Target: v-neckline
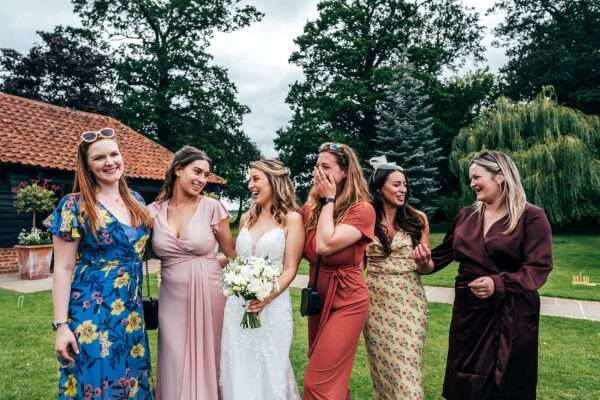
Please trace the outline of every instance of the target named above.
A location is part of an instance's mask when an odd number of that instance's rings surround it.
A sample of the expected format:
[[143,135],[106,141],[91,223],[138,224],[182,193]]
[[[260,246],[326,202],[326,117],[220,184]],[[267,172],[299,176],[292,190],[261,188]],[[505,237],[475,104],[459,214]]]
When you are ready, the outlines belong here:
[[170,199],[166,201],[164,215],[168,234],[177,240],[181,240],[185,235],[190,228],[194,218],[197,214],[203,199],[200,198],[187,224],[183,230],[182,229],[180,237],[173,233],[168,220],[168,208],[170,203]]
[[243,229],[245,229],[250,239],[251,249],[253,250],[253,254],[256,250],[256,246],[261,239],[268,233],[275,230],[280,229],[278,230],[283,230],[283,228],[278,226],[265,230],[255,241],[252,234],[247,226],[244,226]]
[[97,204],[99,204],[111,217],[113,219],[120,224],[126,227],[134,229],[135,227],[131,225],[129,225],[123,222],[107,207],[101,202],[97,200]]
[[506,218],[508,215],[508,213],[504,214],[504,215],[497,219],[493,222],[491,224],[488,228],[486,232],[485,227],[485,213],[482,217],[482,221],[481,224],[482,228],[483,238],[484,241],[487,240],[489,234],[493,227],[502,220]]

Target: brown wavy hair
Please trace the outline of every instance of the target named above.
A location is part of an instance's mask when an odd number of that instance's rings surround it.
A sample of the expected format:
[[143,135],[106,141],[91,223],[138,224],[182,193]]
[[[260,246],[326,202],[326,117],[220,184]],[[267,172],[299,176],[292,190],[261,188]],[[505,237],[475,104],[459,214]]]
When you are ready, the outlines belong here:
[[[118,145],[116,138],[100,138],[93,142],[81,142],[78,147],[76,167],[73,188],[73,193],[80,193],[80,208],[82,217],[86,217],[92,234],[97,240],[96,230],[99,220],[97,205],[96,191],[98,186],[95,176],[89,168],[88,163],[88,153],[91,145],[101,140],[112,140]],[[148,229],[152,228],[152,220],[146,208],[135,199],[130,190],[123,174],[119,180],[119,192],[131,215],[133,227],[142,225]]]
[[[352,148],[341,143],[338,150],[334,151],[329,148],[327,142],[319,148],[326,148],[318,153],[328,152],[336,157],[337,164],[346,172],[346,177],[342,185],[341,193],[337,193],[334,208],[334,224],[340,223],[352,206],[357,203],[363,201],[370,201],[371,199],[358,157]],[[309,215],[306,227],[307,231],[316,228],[317,223],[321,210],[320,197],[314,185],[309,194],[307,204],[309,211]]]
[[375,169],[369,179],[369,190],[372,196],[372,204],[375,210],[376,214],[375,234],[378,238],[383,248],[385,256],[388,256],[391,252],[391,240],[388,234],[388,230],[383,223],[384,215],[384,208],[385,200],[381,190],[390,175],[394,172],[399,172],[403,174],[407,184],[407,191],[405,197],[405,203],[397,208],[396,216],[394,220],[395,228],[400,229],[408,233],[411,238],[413,248],[420,242],[424,223],[417,210],[409,204],[411,190],[408,178],[403,170],[397,169]]
[[[272,199],[271,214],[279,226],[283,227],[287,226],[287,214],[292,211],[301,211],[296,201],[295,188],[290,176],[289,171],[281,161],[272,159],[267,159],[250,162],[250,167],[263,172],[266,176],[272,190]],[[258,204],[254,202],[247,214],[246,226],[251,227],[257,220],[263,208]]]
[[162,202],[170,199],[173,195],[174,186],[177,178],[176,171],[179,168],[183,168],[195,161],[202,160],[207,161],[212,168],[212,161],[205,152],[193,146],[185,145],[175,153],[171,162],[165,173],[165,178],[160,192],[156,200],[158,202]]

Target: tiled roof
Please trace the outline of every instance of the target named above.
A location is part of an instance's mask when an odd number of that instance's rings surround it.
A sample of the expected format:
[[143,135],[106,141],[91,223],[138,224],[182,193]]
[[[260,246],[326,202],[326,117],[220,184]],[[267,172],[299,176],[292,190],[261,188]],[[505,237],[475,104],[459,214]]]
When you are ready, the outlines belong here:
[[[92,113],[83,112],[11,95],[0,92],[0,163],[17,164],[63,170],[74,171],[80,132],[110,127],[114,128],[125,160],[127,177],[157,180],[163,180],[165,171],[171,161],[173,153],[164,147],[122,123],[114,118]],[[221,177],[214,175],[208,181],[212,183],[225,183]]]

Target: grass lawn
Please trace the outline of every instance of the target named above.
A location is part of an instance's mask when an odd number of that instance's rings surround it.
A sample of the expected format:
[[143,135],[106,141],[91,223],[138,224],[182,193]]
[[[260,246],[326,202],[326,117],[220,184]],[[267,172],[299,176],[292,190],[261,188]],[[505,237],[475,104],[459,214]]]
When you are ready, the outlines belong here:
[[[17,306],[19,294],[0,289],[0,344],[0,363],[3,372],[0,376],[0,396],[1,400],[46,399],[56,399],[57,365],[53,352],[53,336],[50,326],[52,311],[50,292],[25,295],[22,307]],[[545,400],[563,399],[594,400],[600,398],[597,369],[600,364],[600,323],[548,317],[541,317],[540,362],[538,397]],[[448,305],[432,304],[430,308],[428,337],[426,345],[425,366],[425,387],[428,399],[440,399],[447,346],[447,336],[451,309]],[[301,382],[307,361],[306,319],[301,317],[297,311],[299,306],[299,290],[293,289],[295,333],[291,357],[298,381]],[[370,379],[364,347],[361,343],[352,377],[351,387],[355,400],[371,399]],[[150,339],[154,363],[156,348],[156,332],[150,332]]]
[[[558,234],[553,236],[553,248],[554,268],[545,284],[540,291],[542,295],[547,296],[600,301],[600,235],[572,235]],[[423,278],[423,283],[427,285],[453,287],[458,265],[453,263],[440,272]],[[591,282],[598,283],[596,287],[588,286],[572,285],[572,276],[581,273],[590,277]],[[444,233],[433,233],[431,239],[431,245],[434,246],[442,242]]]
[[[600,235],[554,235],[553,246],[554,268],[545,284],[540,291],[541,295],[557,297],[600,301]],[[458,265],[457,263],[453,263],[443,270],[435,274],[423,277],[423,283],[427,285],[449,287],[453,287]],[[598,286],[576,286],[571,283],[573,274],[577,276],[580,272],[584,275],[588,275],[592,283],[598,283]],[[432,233],[431,238],[432,247],[442,242],[445,233]],[[308,274],[309,265],[304,259],[299,268],[299,274]]]

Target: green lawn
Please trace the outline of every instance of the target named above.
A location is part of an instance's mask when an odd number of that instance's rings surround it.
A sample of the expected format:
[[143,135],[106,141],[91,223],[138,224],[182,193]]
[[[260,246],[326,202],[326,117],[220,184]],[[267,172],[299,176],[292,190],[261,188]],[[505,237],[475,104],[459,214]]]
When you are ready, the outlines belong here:
[[[547,282],[540,291],[542,295],[547,296],[600,301],[600,235],[554,235],[553,245],[554,267]],[[423,277],[423,283],[427,285],[453,287],[458,265],[457,263],[453,263],[438,273]],[[577,276],[580,272],[584,275],[588,275],[592,283],[598,283],[598,286],[576,286],[571,283],[573,274]],[[442,242],[444,233],[432,233],[431,238],[432,247]],[[303,259],[298,274],[308,274],[308,263]]]
[[[50,292],[24,295],[22,308],[17,306],[19,295],[5,290],[0,290],[1,323],[0,328],[0,363],[3,372],[0,376],[0,396],[1,400],[44,399],[56,398],[57,365],[53,353],[53,335],[49,324],[52,317]],[[595,400],[600,398],[600,388],[597,381],[597,370],[600,363],[600,323],[548,317],[542,317],[540,344],[540,379],[538,387],[539,398],[546,400],[562,399]],[[430,308],[428,337],[426,345],[425,366],[425,386],[428,399],[440,399],[440,395],[447,348],[447,337],[450,314],[450,305],[432,304]],[[298,315],[299,290],[293,289],[294,303],[295,335],[291,357],[298,381],[301,382],[307,361],[306,319]],[[354,369],[351,387],[355,400],[371,399],[370,380],[364,348],[361,342]],[[156,332],[150,332],[150,338],[153,355],[156,351]]]
[[[545,284],[540,291],[542,295],[547,296],[600,301],[600,239],[600,235],[572,235],[558,234],[553,236],[553,248],[554,268]],[[437,273],[423,278],[423,283],[427,285],[453,287],[458,265],[454,263]],[[598,286],[575,286],[571,283],[573,275],[581,273],[590,277],[591,281],[599,284]],[[442,242],[444,234],[440,233],[433,233],[431,239],[431,245],[434,246]]]

